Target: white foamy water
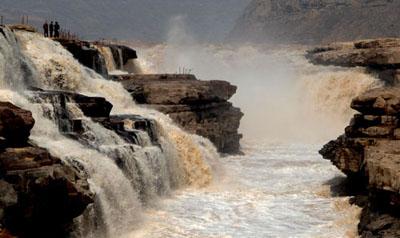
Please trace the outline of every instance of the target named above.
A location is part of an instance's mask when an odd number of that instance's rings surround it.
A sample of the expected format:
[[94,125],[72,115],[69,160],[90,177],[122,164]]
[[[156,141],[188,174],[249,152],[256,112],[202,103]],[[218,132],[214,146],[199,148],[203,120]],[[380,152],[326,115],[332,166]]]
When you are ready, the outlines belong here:
[[[193,70],[203,79],[225,79],[239,85],[239,90],[234,102],[241,106],[246,115],[241,129],[245,136],[244,148],[245,156],[218,158],[212,145],[207,140],[184,132],[173,124],[167,116],[135,105],[128,94],[120,84],[106,80],[92,71],[83,67],[57,43],[36,34],[18,33],[23,52],[32,62],[40,77],[29,79],[39,86],[49,89],[62,89],[93,95],[103,96],[114,104],[113,114],[136,113],[156,120],[164,156],[169,160],[168,165],[159,163],[163,170],[149,169],[145,176],[150,188],[160,178],[170,177],[171,182],[196,186],[166,193],[167,198],[162,198],[145,207],[137,198],[137,192],[127,178],[107,154],[110,148],[125,146],[114,134],[88,120],[84,124],[93,134],[93,149],[66,138],[58,132],[55,123],[42,117],[40,109],[23,100],[17,100],[18,96],[3,96],[11,91],[7,90],[0,95],[20,106],[33,110],[34,116],[38,121],[33,130],[31,139],[66,161],[73,159],[80,162],[90,173],[91,189],[97,193],[109,237],[297,237],[355,237],[358,210],[347,203],[348,198],[332,197],[329,190],[331,179],[344,177],[329,162],[321,159],[317,152],[324,140],[333,138],[342,132],[352,113],[348,108],[351,98],[376,85],[376,80],[359,70],[346,70],[339,68],[317,68],[306,63],[299,52],[288,49],[280,49],[276,51],[263,51],[253,47],[241,47],[234,50],[216,47],[204,48],[200,47],[179,49],[167,48],[163,67],[171,70],[180,67]],[[143,150],[141,165],[145,168],[156,158],[143,156],[150,150]],[[15,56],[8,47],[3,55]],[[153,152],[159,159],[163,159],[158,150]],[[0,60],[1,64],[8,67],[8,60]],[[101,230],[89,235],[97,237]],[[23,65],[21,61],[14,64]]]
[[158,208],[151,209],[146,212],[147,221],[142,228],[127,237],[144,237],[148,238],[165,237],[196,237],[200,238],[217,237],[230,237],[234,238],[249,237],[344,237],[356,237],[357,217],[360,209],[348,205],[348,198],[338,197],[331,197],[329,186],[332,179],[344,178],[328,161],[323,161],[317,152],[321,145],[304,145],[299,144],[283,145],[267,144],[251,144],[245,146],[246,156],[241,156],[222,158],[224,173],[221,180],[212,186],[202,190],[187,189],[176,193],[161,203]]

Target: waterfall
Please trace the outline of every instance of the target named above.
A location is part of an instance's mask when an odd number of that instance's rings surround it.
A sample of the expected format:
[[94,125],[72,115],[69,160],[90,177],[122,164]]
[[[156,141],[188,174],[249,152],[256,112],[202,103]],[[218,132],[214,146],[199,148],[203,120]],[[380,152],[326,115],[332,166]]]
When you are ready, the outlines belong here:
[[120,48],[117,49],[118,55],[118,59],[119,63],[118,61],[119,68],[120,70],[124,70],[123,54],[122,49]]
[[[117,234],[133,224],[139,219],[141,208],[137,193],[133,189],[128,180],[117,166],[112,159],[97,151],[86,147],[73,140],[67,138],[60,133],[55,122],[48,119],[44,116],[44,105],[39,104],[35,104],[26,99],[30,97],[25,91],[21,90],[25,84],[24,78],[36,79],[40,76],[34,75],[35,67],[29,63],[19,51],[19,46],[13,37],[13,33],[7,28],[3,28],[4,35],[0,36],[1,45],[0,58],[1,77],[0,100],[5,101],[9,101],[20,107],[31,111],[36,122],[34,128],[32,129],[30,139],[34,143],[49,150],[50,153],[62,159],[65,163],[78,168],[83,173],[89,173],[91,188],[97,195],[96,199],[98,203],[94,205],[101,210],[104,225],[103,229],[110,234]],[[8,81],[6,77],[12,77],[12,82]],[[95,231],[97,227],[93,227],[93,229],[87,228],[88,230]],[[97,237],[94,233],[92,237]],[[15,59],[10,62],[9,59]]]
[[[191,185],[204,186],[210,183],[212,179],[212,169],[207,162],[213,161],[217,155],[214,148],[210,142],[198,143],[198,137],[188,134],[174,124],[169,117],[156,111],[137,106],[132,100],[131,96],[123,87],[120,83],[110,81],[106,80],[100,75],[91,70],[80,65],[78,61],[58,43],[42,37],[39,35],[26,32],[18,32],[17,35],[22,44],[22,50],[32,61],[41,76],[39,79],[42,87],[49,89],[65,90],[77,92],[88,95],[97,95],[105,98],[114,105],[113,114],[130,114],[141,115],[148,118],[153,119],[157,122],[159,137],[164,139],[165,144],[163,147],[168,147],[167,151],[177,151],[174,153],[184,170],[185,176],[180,177],[182,183],[188,183]],[[41,56],[37,57],[40,51]]]
[[142,70],[141,62],[137,59],[129,59],[125,65],[124,67],[125,69],[128,73],[137,74],[141,74],[145,73],[143,69]]
[[[212,168],[215,164],[216,150],[208,140],[186,133],[173,124],[170,118],[158,112],[136,106],[128,92],[118,83],[106,80],[100,75],[81,65],[60,44],[35,33],[15,32],[3,27],[3,33],[0,37],[1,44],[0,53],[0,100],[10,101],[16,105],[32,111],[36,123],[31,133],[30,141],[47,149],[55,156],[60,157],[65,163],[77,168],[83,173],[88,174],[91,189],[96,195],[95,203],[81,217],[77,218],[77,228],[74,233],[75,236],[96,237],[119,236],[135,228],[141,218],[142,207],[152,203],[157,196],[168,194],[172,188],[188,185],[205,186],[212,181]],[[72,128],[58,118],[57,113],[63,105],[57,97],[44,99],[22,89],[32,85],[48,90],[65,90],[93,96],[103,96],[114,105],[113,115],[141,115],[156,121],[155,128],[159,145],[154,145],[146,132],[137,131],[137,144],[127,143],[114,132],[86,117],[73,101],[69,99],[65,106],[69,118],[82,121],[83,133],[74,140],[67,135]]]
[[108,72],[112,72],[118,69],[117,68],[111,49],[107,46],[97,45],[95,47],[98,49],[105,59],[106,65]]

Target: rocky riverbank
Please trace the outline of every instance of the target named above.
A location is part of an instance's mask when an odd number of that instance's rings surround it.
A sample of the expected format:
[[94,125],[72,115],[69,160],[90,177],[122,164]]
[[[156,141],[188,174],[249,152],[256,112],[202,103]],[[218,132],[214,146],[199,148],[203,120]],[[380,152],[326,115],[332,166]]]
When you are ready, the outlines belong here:
[[360,237],[400,237],[400,231],[400,145],[400,88],[398,83],[400,64],[400,39],[379,39],[329,45],[325,47],[316,48],[308,53],[307,58],[312,62],[316,64],[350,67],[366,67],[371,73],[375,74],[386,83],[383,87],[369,91],[355,98],[350,106],[357,111],[349,126],[345,130],[345,134],[325,145],[320,152],[324,158],[330,160],[337,167],[347,175],[353,191],[357,195],[354,201],[363,207],[359,228]]

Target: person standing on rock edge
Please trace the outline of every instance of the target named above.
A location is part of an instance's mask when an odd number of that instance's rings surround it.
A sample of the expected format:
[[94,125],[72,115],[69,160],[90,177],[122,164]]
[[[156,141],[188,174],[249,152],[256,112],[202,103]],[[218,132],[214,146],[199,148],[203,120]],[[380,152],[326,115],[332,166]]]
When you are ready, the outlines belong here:
[[59,38],[60,34],[59,35],[60,27],[60,26],[58,22],[56,20],[54,27],[54,36],[55,38]]
[[53,21],[51,21],[50,25],[49,29],[50,27],[50,37],[52,38],[53,37],[54,27]]
[[49,26],[47,22],[46,20],[43,26],[44,33],[44,37],[49,37]]

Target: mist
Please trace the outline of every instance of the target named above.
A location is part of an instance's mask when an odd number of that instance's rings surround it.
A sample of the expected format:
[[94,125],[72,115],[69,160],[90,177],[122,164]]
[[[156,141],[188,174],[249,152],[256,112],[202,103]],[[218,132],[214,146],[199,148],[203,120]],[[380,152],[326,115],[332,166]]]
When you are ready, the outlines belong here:
[[203,44],[195,38],[193,33],[187,25],[185,16],[178,16],[171,19],[169,23],[168,40],[166,44],[138,50],[140,59],[147,73],[176,73],[184,71],[195,74],[199,79],[208,80],[226,80],[239,87],[237,93],[231,100],[234,105],[241,108],[245,115],[242,121],[240,129],[244,136],[245,140],[263,140],[277,142],[305,142],[320,143],[339,135],[343,132],[343,128],[349,121],[355,112],[349,108],[352,98],[369,89],[378,86],[377,80],[370,75],[364,73],[363,69],[348,69],[336,67],[323,67],[311,65],[304,57],[307,48],[296,46],[272,46],[244,44],[240,45]]

